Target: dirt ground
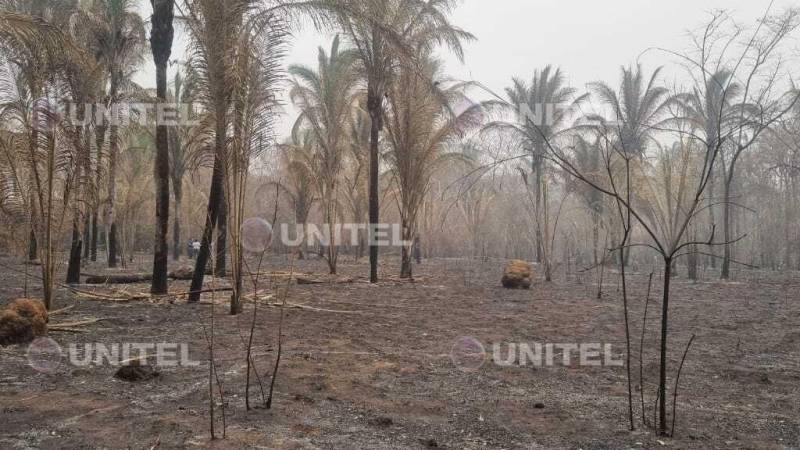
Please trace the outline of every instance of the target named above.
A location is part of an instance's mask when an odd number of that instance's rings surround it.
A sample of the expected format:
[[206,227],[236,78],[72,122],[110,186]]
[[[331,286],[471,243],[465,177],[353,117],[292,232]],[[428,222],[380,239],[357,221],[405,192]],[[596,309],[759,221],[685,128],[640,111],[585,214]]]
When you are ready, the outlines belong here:
[[[226,306],[215,306],[215,356],[226,399],[227,438],[210,441],[208,410],[208,350],[205,338],[212,309],[210,304],[189,304],[177,297],[164,300],[101,301],[61,290],[55,308],[75,307],[53,317],[50,324],[102,319],[77,331],[49,333],[64,350],[72,343],[183,343],[200,366],[159,367],[160,378],[132,384],[113,378],[116,369],[106,364],[76,367],[65,363],[53,373],[35,371],[29,364],[26,346],[0,348],[0,448],[267,448],[271,449],[498,448],[743,448],[800,449],[800,275],[755,273],[733,282],[675,280],[671,307],[670,402],[674,375],[690,335],[697,335],[681,375],[675,439],[656,438],[650,429],[628,430],[625,368],[557,364],[553,367],[501,366],[490,360],[473,372],[453,363],[453,347],[462,337],[473,337],[489,351],[493,344],[526,343],[610,343],[618,359],[625,349],[621,296],[615,274],[607,273],[603,299],[597,300],[594,274],[575,275],[549,284],[539,278],[531,291],[509,291],[499,287],[502,261],[435,260],[416,267],[416,282],[387,281],[374,286],[358,277],[352,284],[290,285],[286,302],[304,307],[285,309],[283,352],[272,409],[244,409],[245,339],[252,315],[251,303],[239,317],[228,316]],[[267,388],[275,359],[280,309],[260,308],[253,347],[255,364]],[[653,289],[643,363],[647,416],[652,418],[658,368],[657,342],[660,288]],[[640,415],[638,346],[648,277],[640,272],[632,276],[631,309],[636,415]],[[0,303],[23,296],[25,288],[24,264],[4,257],[0,271]],[[367,264],[342,262],[339,275],[357,277],[367,273]],[[322,275],[326,265],[319,261],[300,261],[294,270]],[[264,265],[269,270],[289,271],[289,261],[276,257]],[[116,286],[129,294],[147,292],[148,285]],[[396,275],[397,266],[387,260],[381,275]],[[257,383],[250,396],[254,406],[262,403]],[[262,283],[264,289],[287,286],[283,281]],[[175,292],[186,291],[189,282],[173,282]],[[113,287],[79,287],[113,294]],[[29,280],[29,295],[36,296],[35,280]],[[99,264],[84,271],[104,273]],[[226,293],[213,295],[223,303]]]

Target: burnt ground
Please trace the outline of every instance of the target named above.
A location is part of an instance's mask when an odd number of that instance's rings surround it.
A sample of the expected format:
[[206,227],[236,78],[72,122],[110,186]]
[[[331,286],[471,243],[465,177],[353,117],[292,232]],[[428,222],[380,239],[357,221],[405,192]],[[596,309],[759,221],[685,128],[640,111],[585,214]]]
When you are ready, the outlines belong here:
[[[113,378],[116,369],[105,364],[82,367],[63,365],[54,373],[40,373],[29,366],[25,347],[0,348],[0,448],[307,448],[722,448],[800,448],[800,279],[797,274],[750,273],[737,282],[674,280],[671,308],[670,399],[676,370],[690,335],[697,334],[681,377],[675,439],[657,438],[650,429],[628,432],[625,368],[567,366],[501,366],[488,362],[476,371],[464,371],[451,360],[451,350],[460,337],[473,336],[489,349],[493,343],[610,343],[618,354],[624,351],[621,296],[615,276],[607,274],[604,298],[597,300],[593,274],[575,275],[550,284],[539,279],[531,291],[509,291],[498,287],[502,263],[439,259],[419,266],[415,283],[388,281],[374,287],[357,278],[353,284],[290,285],[286,301],[317,309],[285,309],[283,354],[272,409],[244,410],[245,361],[243,339],[252,315],[251,303],[242,316],[230,317],[224,305],[215,306],[215,354],[227,404],[227,434],[224,440],[210,441],[208,411],[208,352],[204,336],[211,313],[211,304],[190,305],[178,298],[116,302],[92,299],[61,290],[55,308],[75,307],[50,319],[52,324],[103,318],[77,332],[51,332],[49,336],[63,346],[86,343],[186,343],[199,366],[159,367],[160,377],[133,384]],[[261,375],[267,379],[275,358],[279,308],[261,308],[254,338],[254,360]],[[657,339],[660,288],[654,288],[643,358],[647,416],[652,417],[658,368]],[[638,386],[638,345],[648,276],[640,273],[632,276],[631,316],[635,347],[632,369]],[[0,275],[1,302],[24,295],[23,264],[5,257]],[[367,272],[366,264],[341,263],[341,274],[359,277]],[[325,273],[323,261],[300,262],[296,271]],[[289,262],[276,257],[267,264],[269,270],[289,270]],[[148,285],[118,287],[128,293],[147,292]],[[381,268],[383,275],[394,275],[398,268],[389,262]],[[253,405],[262,404],[258,385],[252,391]],[[187,289],[187,281],[171,285],[176,292]],[[639,416],[639,392],[635,385],[636,412]],[[113,289],[80,287],[108,293]],[[223,303],[227,293],[213,295]],[[102,273],[99,265],[85,271]],[[276,281],[262,287],[286,286]]]

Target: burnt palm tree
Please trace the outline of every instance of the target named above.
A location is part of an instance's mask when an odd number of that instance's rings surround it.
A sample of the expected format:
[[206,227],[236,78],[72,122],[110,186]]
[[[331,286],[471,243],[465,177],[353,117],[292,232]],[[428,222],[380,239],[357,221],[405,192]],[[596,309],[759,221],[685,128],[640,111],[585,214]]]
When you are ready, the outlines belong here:
[[401,278],[412,278],[412,244],[417,237],[418,213],[430,189],[432,177],[445,162],[465,159],[461,153],[453,150],[468,130],[479,127],[482,114],[481,105],[474,105],[462,111],[455,110],[459,104],[468,104],[464,95],[466,84],[450,82],[442,77],[441,63],[428,55],[421,54],[415,67],[406,67],[399,72],[388,97],[387,130],[388,149],[386,159],[390,166],[393,183],[396,187],[401,224],[403,245],[401,253]]
[[589,98],[587,94],[577,96],[577,90],[566,85],[565,74],[558,68],[549,66],[536,71],[530,83],[514,77],[512,86],[506,89],[507,102],[491,102],[487,106],[492,107],[499,106],[507,111],[511,108],[516,108],[512,112],[515,116],[514,121],[501,121],[488,124],[484,130],[500,129],[510,131],[519,139],[525,152],[530,155],[533,178],[532,186],[534,214],[537,222],[535,232],[537,257],[545,266],[545,274],[547,281],[551,279],[551,258],[548,252],[550,228],[548,189],[549,168],[545,157],[548,151],[549,145],[558,145],[557,141],[574,129],[570,121],[574,117],[576,108]]
[[294,126],[294,141],[300,140],[297,134],[305,128],[313,139],[315,149],[312,167],[315,172],[317,197],[321,200],[330,240],[326,246],[326,257],[331,275],[336,273],[338,257],[338,244],[335,240],[335,229],[340,215],[339,206],[339,182],[346,149],[346,131],[353,105],[354,93],[360,80],[355,69],[356,52],[341,49],[338,35],[331,45],[330,54],[320,47],[317,68],[294,65],[289,67],[289,74],[294,78],[290,95],[292,102],[302,111]]
[[299,258],[304,260],[306,252],[306,241],[308,220],[312,207],[317,200],[315,196],[316,174],[313,166],[314,154],[314,145],[312,136],[307,131],[294,136],[291,142],[280,146],[281,154],[281,170],[282,176],[281,180],[273,183],[268,183],[268,186],[276,187],[289,197],[294,211],[296,224],[300,227],[302,236],[299,248]]
[[225,163],[227,159],[227,143],[230,120],[229,111],[232,99],[234,83],[232,65],[237,48],[236,44],[241,33],[245,18],[251,8],[250,1],[244,0],[225,1],[221,0],[185,0],[186,23],[190,37],[190,65],[197,78],[198,99],[209,115],[210,146],[213,150],[213,170],[205,226],[201,241],[201,248],[197,256],[189,301],[196,302],[200,300],[200,293],[209,258],[214,230],[218,231],[217,254],[218,269],[224,268],[225,253],[220,244],[224,242],[227,231],[225,223]]
[[[347,201],[347,206],[354,223],[361,224],[367,222],[368,202],[369,149],[370,141],[371,125],[369,115],[362,105],[358,104],[353,109],[348,129],[348,150],[346,154],[347,161],[344,172],[344,195]],[[363,233],[359,233],[358,240],[358,247],[355,253],[356,260],[364,256],[364,252],[366,248],[366,237]]]
[[[194,77],[196,99],[207,113],[205,131],[199,131],[209,139],[207,147],[212,149],[213,169],[205,226],[196,263],[189,300],[193,302],[199,301],[203,280],[210,255],[210,248],[215,228],[217,232],[216,256],[217,262],[215,272],[219,275],[224,274],[226,257],[228,197],[225,186],[240,185],[241,180],[227,180],[230,161],[242,163],[239,159],[231,159],[230,149],[234,150],[233,158],[251,154],[252,142],[244,140],[243,131],[262,128],[270,123],[272,113],[260,109],[277,97],[274,76],[276,69],[275,65],[281,56],[280,45],[286,37],[285,22],[286,6],[280,1],[234,0],[184,0],[185,21],[190,36],[189,64]],[[252,94],[257,96],[257,109],[268,121],[259,119],[259,125],[246,123],[257,118],[243,116],[251,113],[235,102],[250,102]],[[269,80],[262,91],[256,92],[253,83],[256,79]],[[232,313],[238,312],[238,306],[232,303]],[[256,51],[265,51],[263,55],[256,55]],[[228,132],[233,126],[232,137]]]
[[[691,126],[699,130],[700,136],[708,149],[715,149],[721,146],[729,134],[737,119],[736,104],[743,88],[732,79],[732,71],[721,69],[715,73],[709,75],[702,88],[695,88],[689,93],[679,95],[678,99],[685,110],[686,114],[685,118]],[[723,232],[726,242],[730,241],[731,183],[728,183],[729,177],[725,176],[723,182]],[[709,211],[710,228],[716,227],[716,220],[714,208],[716,185],[717,177],[712,175],[709,179],[707,207]],[[721,275],[724,280],[729,277],[730,263],[731,256],[730,245],[726,244],[724,248],[724,253]],[[716,267],[716,251],[713,245],[708,248],[712,267]]]
[[106,235],[109,267],[116,267],[118,250],[117,227],[115,215],[116,183],[120,145],[119,126],[116,108],[136,89],[131,80],[136,68],[143,60],[146,40],[144,22],[136,11],[136,6],[134,0],[93,0],[88,8],[79,9],[72,20],[78,26],[86,27],[91,36],[88,49],[101,63],[106,71],[106,89],[105,102],[110,111],[110,123],[97,124],[96,143],[98,154],[98,161],[102,160],[102,150],[105,146],[107,133],[108,144],[107,187],[104,216]]
[[[617,91],[604,82],[591,83],[590,88],[602,103],[609,107],[611,117],[601,117],[601,122],[598,127],[606,137],[621,149],[621,154],[641,160],[654,136],[672,118],[664,117],[671,107],[676,105],[677,99],[670,94],[667,88],[659,85],[659,76],[662,69],[658,68],[647,78],[641,66],[621,67],[620,87]],[[630,246],[619,252],[620,263],[627,265],[630,257]]]
[[671,96],[667,88],[658,85],[661,68],[657,68],[647,79],[641,65],[621,68],[621,76],[619,89],[615,90],[605,82],[595,82],[590,84],[591,90],[598,99],[611,109],[610,125],[615,139],[625,153],[635,155],[642,155],[645,151],[653,136],[664,123],[665,115],[669,107],[675,104],[675,98]]
[[[413,59],[414,50],[409,39],[417,35],[416,44],[426,46],[443,44],[450,48],[458,58],[463,58],[462,41],[474,38],[469,34],[451,24],[448,17],[458,2],[454,0],[318,0],[305,2],[330,18],[352,47],[357,51],[363,77],[367,84],[366,108],[371,118],[369,181],[369,219],[373,227],[380,222],[379,194],[379,140],[384,126],[385,104],[384,100],[399,65],[410,63]],[[370,282],[378,282],[378,245],[370,241]]]
[[[189,167],[189,157],[192,152],[192,142],[190,138],[193,127],[183,123],[178,126],[171,127],[169,131],[170,175],[174,206],[173,223],[173,259],[178,262],[182,253],[181,213],[183,208],[184,178]],[[173,90],[171,97],[175,102],[179,102],[182,106],[187,107],[193,103],[194,97],[193,74],[189,70],[185,76],[178,69],[173,80]],[[190,119],[193,112],[189,111],[190,117],[181,117],[181,119]]]
[[[154,165],[156,186],[156,206],[153,274],[151,293],[156,294],[166,294],[168,290],[168,249],[167,238],[169,219],[170,193],[170,167],[169,132],[166,124],[157,124],[156,133],[156,156]],[[150,39],[151,49],[156,69],[156,95],[159,103],[167,103],[167,67],[171,53],[174,34],[173,20],[174,16],[174,0],[150,0],[153,10],[151,35]]]
[[44,6],[41,2],[31,3],[8,1],[0,4],[0,122],[14,133],[4,133],[2,146],[3,160],[1,165],[4,208],[14,205],[30,219],[32,235],[37,243],[35,251],[41,260],[44,304],[49,310],[53,299],[58,238],[75,199],[75,186],[79,177],[75,162],[79,160],[80,147],[74,145],[80,141],[70,136],[75,130],[65,126],[55,106],[55,101],[63,95],[77,96],[78,92],[69,92],[70,87],[77,89],[79,82],[68,79],[70,65],[80,66],[83,55],[71,39],[61,32],[59,24],[44,20]]

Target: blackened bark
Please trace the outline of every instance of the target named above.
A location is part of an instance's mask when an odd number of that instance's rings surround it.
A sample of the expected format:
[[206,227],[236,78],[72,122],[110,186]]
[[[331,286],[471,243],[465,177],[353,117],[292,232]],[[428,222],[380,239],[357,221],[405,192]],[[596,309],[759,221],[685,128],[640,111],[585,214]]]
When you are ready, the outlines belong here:
[[667,435],[666,398],[666,383],[668,324],[668,314],[670,294],[670,287],[672,276],[672,259],[667,257],[664,261],[663,299],[662,304],[661,333],[660,356],[659,393],[659,434],[663,436]]
[[369,186],[369,217],[371,226],[370,229],[369,246],[370,262],[370,283],[378,283],[378,264],[379,250],[374,238],[371,234],[374,230],[380,220],[379,199],[379,142],[380,134],[383,124],[383,112],[382,97],[381,93],[377,91],[377,87],[371,81],[368,87],[368,94],[367,105],[369,114],[371,118]]
[[98,237],[99,232],[98,221],[98,214],[96,208],[92,215],[91,222],[91,252],[90,258],[92,262],[97,262]]
[[91,231],[90,233],[91,220],[89,216],[87,215],[84,220],[83,247],[83,259],[89,259],[90,255],[90,245],[88,245],[91,239]]
[[67,273],[66,283],[71,284],[79,284],[80,282],[82,244],[81,235],[79,228],[79,221],[77,217],[73,224],[72,241]]
[[29,261],[33,261],[37,259],[38,247],[35,232],[31,229],[29,236],[29,246],[28,257]]
[[226,257],[227,235],[228,209],[227,198],[225,192],[225,186],[224,173],[220,188],[221,192],[220,196],[219,211],[217,219],[217,239],[215,248],[216,256],[216,263],[215,272],[217,276],[222,277],[226,276]]
[[118,251],[117,230],[117,226],[116,222],[112,222],[109,231],[109,235],[107,236],[108,254],[108,268],[116,268],[118,261]]
[[696,245],[692,245],[690,248],[690,252],[687,256],[687,267],[688,265],[687,274],[689,279],[694,281],[698,281],[698,249]]
[[173,261],[179,261],[182,254],[181,232],[180,215],[182,200],[182,194],[180,195],[174,192],[174,204],[175,202],[173,220]]
[[210,191],[205,228],[201,240],[201,247],[197,255],[195,269],[190,290],[189,302],[199,302],[204,278],[210,255],[210,247],[219,212],[219,208],[222,200],[223,175],[222,171],[221,146],[224,146],[225,135],[217,136],[217,144],[218,148],[215,160]]
[[[100,190],[99,184],[102,177],[102,170],[103,148],[105,143],[106,127],[104,124],[96,126],[95,134],[96,132],[95,139],[97,155],[96,170],[96,182],[95,189],[99,196]],[[98,245],[99,241],[99,204],[95,204],[92,216],[92,220],[91,261],[96,262],[97,260]]]
[[[151,288],[151,294],[166,294],[168,290],[168,259],[169,251],[167,241],[169,218],[170,190],[170,166],[168,129],[166,124],[157,124],[156,135],[156,156],[154,165],[156,188],[155,238],[154,247],[153,278]],[[156,85],[158,102],[166,102],[167,92],[167,66],[171,52],[174,34],[173,22],[174,14],[174,0],[150,0],[153,10],[151,40],[151,49],[156,67]],[[176,249],[180,247],[176,243]]]
[[726,280],[730,279],[731,251],[731,185],[731,180],[729,177],[724,187],[723,221],[723,233],[724,237],[723,254],[723,258],[721,272],[721,279]]
[[412,233],[409,227],[409,224],[403,219],[402,228],[402,237],[403,243],[401,251],[401,272],[400,277],[404,279],[409,279],[413,278],[412,257],[412,251],[414,244]]

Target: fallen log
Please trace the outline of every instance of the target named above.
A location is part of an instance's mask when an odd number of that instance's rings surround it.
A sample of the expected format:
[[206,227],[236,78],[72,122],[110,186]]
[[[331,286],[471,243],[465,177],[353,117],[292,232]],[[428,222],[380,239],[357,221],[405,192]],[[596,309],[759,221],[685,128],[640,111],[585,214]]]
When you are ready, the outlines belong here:
[[312,285],[335,284],[350,284],[356,281],[352,278],[311,278],[299,276],[296,279],[298,285]]
[[121,275],[91,275],[86,278],[85,283],[91,285],[114,284],[132,284],[152,281],[152,274],[123,274]]
[[55,324],[51,324],[48,328],[49,331],[59,332],[80,333],[87,331],[78,327],[83,327],[97,323],[103,320],[108,320],[111,318],[106,318],[104,319],[90,319],[81,321],[73,322],[67,322]]
[[50,332],[54,332],[75,333],[85,333],[86,331],[87,330],[73,328],[61,327],[53,327],[48,330]]
[[[81,274],[86,277],[86,284],[131,284],[152,281],[152,274],[136,274],[104,275]],[[181,267],[169,272],[168,277],[173,280],[185,281],[189,281],[193,279],[194,272],[194,268],[186,267]],[[206,271],[205,275],[214,275],[213,268],[209,267]]]
[[117,292],[113,294],[106,294],[99,292],[93,292],[81,290],[73,290],[74,294],[84,299],[94,301],[105,301],[121,303],[131,302],[137,300],[144,300],[147,298],[138,298],[126,292]]
[[[190,281],[193,279],[194,271],[194,267],[190,267],[181,267],[171,271],[168,275],[170,279],[184,281]],[[205,275],[213,276],[214,272],[213,267],[210,265],[206,268]]]
[[55,315],[62,314],[74,308],[75,306],[76,305],[72,305],[67,307],[53,311],[50,311],[49,314],[51,317]]
[[56,328],[74,328],[94,324],[99,322],[103,320],[109,320],[109,317],[104,319],[90,319],[82,321],[70,322],[51,324],[50,327],[51,329]]

